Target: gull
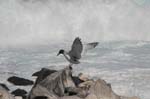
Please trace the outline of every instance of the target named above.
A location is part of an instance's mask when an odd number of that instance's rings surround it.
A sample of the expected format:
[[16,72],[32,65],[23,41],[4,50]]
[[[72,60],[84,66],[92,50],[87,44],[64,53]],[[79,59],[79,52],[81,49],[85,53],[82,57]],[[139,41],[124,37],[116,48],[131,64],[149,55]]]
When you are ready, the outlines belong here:
[[79,64],[80,63],[79,58],[80,60],[82,56],[81,55],[88,50],[95,48],[98,44],[98,42],[87,43],[86,45],[83,45],[80,38],[78,37],[76,37],[75,40],[74,40],[70,51],[68,52],[63,49],[60,49],[57,55],[57,56],[61,54],[63,54],[63,55],[70,64],[70,65],[75,64]]

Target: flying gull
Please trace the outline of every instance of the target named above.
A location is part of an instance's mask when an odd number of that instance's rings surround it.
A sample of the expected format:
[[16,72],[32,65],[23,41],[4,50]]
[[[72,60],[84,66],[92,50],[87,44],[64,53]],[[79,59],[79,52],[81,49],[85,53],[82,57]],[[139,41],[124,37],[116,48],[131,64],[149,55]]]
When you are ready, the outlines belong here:
[[74,64],[79,64],[80,63],[79,59],[80,59],[82,54],[88,50],[91,49],[95,48],[98,44],[98,42],[87,43],[86,45],[83,45],[80,38],[78,37],[77,36],[73,42],[71,50],[68,52],[63,49],[59,50],[58,54],[57,55],[57,56],[61,54],[65,55],[64,56],[67,60],[68,61],[69,61],[71,65]]

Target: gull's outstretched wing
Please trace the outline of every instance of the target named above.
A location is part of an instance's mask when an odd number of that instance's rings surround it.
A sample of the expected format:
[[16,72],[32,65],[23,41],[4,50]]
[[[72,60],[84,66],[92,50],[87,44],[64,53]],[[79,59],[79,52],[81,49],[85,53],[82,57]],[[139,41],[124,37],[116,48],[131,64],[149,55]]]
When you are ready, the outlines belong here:
[[71,50],[69,53],[70,58],[76,60],[81,58],[81,54],[83,49],[83,46],[80,38],[78,37],[77,36],[73,42]]
[[87,51],[92,49],[96,47],[99,43],[100,42],[90,42],[92,43],[88,43],[84,45],[84,49],[83,53],[84,55]]

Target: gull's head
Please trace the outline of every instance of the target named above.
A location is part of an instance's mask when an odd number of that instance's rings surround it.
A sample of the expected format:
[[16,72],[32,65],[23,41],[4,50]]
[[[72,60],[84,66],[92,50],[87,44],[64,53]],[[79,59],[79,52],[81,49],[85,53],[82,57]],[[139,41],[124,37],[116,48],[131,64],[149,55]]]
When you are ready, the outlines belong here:
[[61,54],[64,54],[64,50],[62,48],[61,51],[60,49],[57,55],[57,56]]

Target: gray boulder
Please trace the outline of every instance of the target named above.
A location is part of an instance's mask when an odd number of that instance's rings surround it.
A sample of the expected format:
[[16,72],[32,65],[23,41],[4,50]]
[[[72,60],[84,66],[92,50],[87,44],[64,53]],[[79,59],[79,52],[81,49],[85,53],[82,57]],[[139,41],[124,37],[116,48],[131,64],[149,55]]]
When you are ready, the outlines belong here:
[[48,98],[51,99],[57,99],[57,96],[47,90],[48,89],[38,84],[37,86],[32,88],[31,93],[30,91],[28,99],[35,99],[35,97],[42,96],[50,97]]
[[111,85],[109,85],[103,80],[100,79],[98,80],[92,85],[90,89],[90,93],[95,95],[97,98],[98,99],[120,99],[120,96],[116,95],[112,90],[110,86]]
[[53,96],[50,98],[55,99],[58,97],[61,97],[65,95],[65,88],[71,87],[75,87],[75,85],[73,81],[72,80],[72,69],[69,67],[68,67],[64,68],[64,69],[53,73],[46,77],[45,79],[38,83],[34,86],[33,87],[31,90],[30,94],[29,95],[29,99],[34,99],[34,97],[39,96],[46,96],[48,97]]
[[98,79],[97,81],[93,83],[90,89],[90,95],[92,95],[88,97],[90,98],[87,97],[86,99],[97,99],[95,98],[100,99],[140,99],[140,98],[133,96],[135,97],[130,97],[120,96],[115,93],[114,92],[111,87],[111,85],[106,83],[107,82],[101,79]]

